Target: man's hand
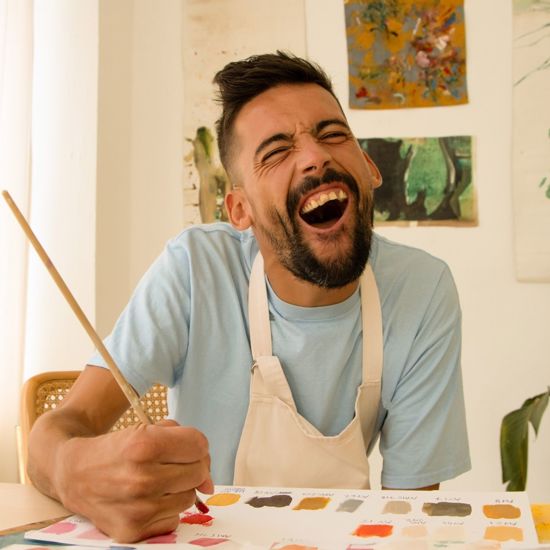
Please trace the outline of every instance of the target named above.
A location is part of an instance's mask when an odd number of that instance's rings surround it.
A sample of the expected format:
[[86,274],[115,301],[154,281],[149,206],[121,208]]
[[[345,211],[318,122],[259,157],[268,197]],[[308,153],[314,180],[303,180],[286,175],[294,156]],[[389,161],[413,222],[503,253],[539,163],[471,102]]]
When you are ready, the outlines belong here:
[[193,505],[196,497],[195,490],[207,493],[214,491],[209,471],[210,459],[206,437],[195,429],[181,426],[173,421],[163,421],[154,425],[137,425],[115,432],[107,432],[128,406],[128,402],[109,371],[98,367],[86,367],[59,408],[38,417],[30,434],[28,472],[31,479],[38,489],[61,502],[68,509],[90,519],[99,529],[120,542],[132,542],[173,530],[178,526],[180,512]]
[[88,518],[101,530],[120,542],[133,542],[154,535],[171,531],[179,525],[179,513],[193,505],[196,497],[195,489],[207,493],[212,492],[213,488],[209,473],[208,440],[199,432],[191,428],[182,427],[173,422],[164,421],[161,425],[137,426],[92,438],[72,438],[63,445],[59,452],[55,478],[58,496],[65,507]]

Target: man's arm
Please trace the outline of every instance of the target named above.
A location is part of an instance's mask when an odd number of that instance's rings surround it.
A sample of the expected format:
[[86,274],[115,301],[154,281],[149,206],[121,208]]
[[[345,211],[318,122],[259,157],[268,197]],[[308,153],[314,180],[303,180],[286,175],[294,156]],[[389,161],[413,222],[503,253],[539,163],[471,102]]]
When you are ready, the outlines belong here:
[[103,368],[88,366],[79,377],[60,407],[39,417],[34,425],[29,438],[29,476],[38,489],[58,500],[68,509],[89,518],[99,529],[121,542],[131,542],[175,529],[179,522],[179,513],[195,502],[195,489],[208,493],[213,490],[209,469],[208,443],[204,435],[194,429],[183,427],[172,421],[167,421],[154,425],[137,425],[118,432],[106,433],[128,406],[127,400],[109,371]]

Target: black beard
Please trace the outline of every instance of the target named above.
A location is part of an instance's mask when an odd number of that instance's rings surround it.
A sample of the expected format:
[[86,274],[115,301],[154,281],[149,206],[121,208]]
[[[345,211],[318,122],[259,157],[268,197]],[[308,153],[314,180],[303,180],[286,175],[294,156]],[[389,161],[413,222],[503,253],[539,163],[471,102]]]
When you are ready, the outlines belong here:
[[[331,289],[340,288],[358,279],[364,270],[369,256],[372,236],[371,215],[372,208],[369,200],[362,208],[360,204],[358,184],[352,176],[328,168],[322,178],[307,176],[295,189],[291,190],[287,199],[287,220],[274,208],[270,214],[273,222],[281,228],[284,233],[284,238],[278,233],[261,228],[269,239],[283,266],[297,277],[320,287]],[[322,185],[335,181],[343,181],[355,197],[354,206],[355,224],[352,240],[352,251],[344,257],[327,261],[318,260],[304,238],[298,219],[298,206],[300,197]]]

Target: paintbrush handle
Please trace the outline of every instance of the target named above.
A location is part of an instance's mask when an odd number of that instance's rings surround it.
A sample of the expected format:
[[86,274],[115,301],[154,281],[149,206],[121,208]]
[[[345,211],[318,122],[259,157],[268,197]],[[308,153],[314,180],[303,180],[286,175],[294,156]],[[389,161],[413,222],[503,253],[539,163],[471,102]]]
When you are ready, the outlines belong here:
[[[135,391],[122,374],[112,357],[69,289],[19,209],[7,191],[3,190],[2,195],[40,258],[64,297],[103,358],[116,381],[136,413],[140,421],[144,424],[152,424],[151,420],[143,408]],[[203,513],[208,512],[208,508],[196,494],[195,506]]]
[[44,249],[33,232],[23,215],[7,191],[3,190],[2,194],[21,227],[64,297],[103,358],[116,381],[143,424],[151,424],[152,422],[144,410],[135,391],[126,380],[95,330],[89,321]]

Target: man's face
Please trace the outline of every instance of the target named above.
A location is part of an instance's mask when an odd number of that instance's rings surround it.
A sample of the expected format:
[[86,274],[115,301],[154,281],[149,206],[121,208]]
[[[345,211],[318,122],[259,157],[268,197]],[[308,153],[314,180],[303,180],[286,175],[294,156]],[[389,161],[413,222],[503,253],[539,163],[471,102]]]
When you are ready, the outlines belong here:
[[245,105],[236,117],[231,148],[231,166],[234,181],[237,185],[231,205],[239,197],[245,217],[245,225],[252,225],[264,259],[274,258],[297,277],[327,288],[341,287],[358,278],[366,263],[370,247],[371,230],[372,188],[379,184],[379,173],[360,147],[351,132],[337,102],[329,92],[314,84],[276,86],[261,94]]

